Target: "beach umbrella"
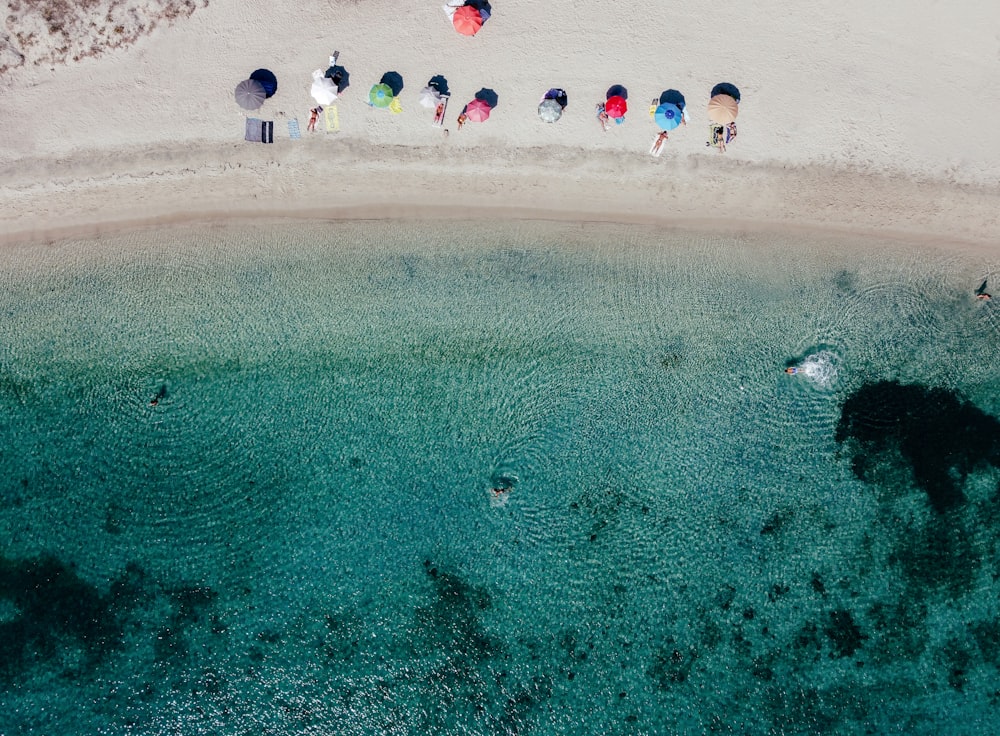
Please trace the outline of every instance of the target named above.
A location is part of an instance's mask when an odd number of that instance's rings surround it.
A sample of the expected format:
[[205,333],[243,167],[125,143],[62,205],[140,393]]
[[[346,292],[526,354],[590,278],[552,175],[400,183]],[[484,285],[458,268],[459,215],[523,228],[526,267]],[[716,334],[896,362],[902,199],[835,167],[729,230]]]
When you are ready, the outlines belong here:
[[442,98],[441,93],[435,88],[431,86],[427,86],[420,92],[419,102],[421,106],[430,109],[434,109],[440,102]]
[[379,108],[386,108],[391,104],[394,96],[390,87],[385,84],[376,84],[370,89],[369,100],[373,106]]
[[710,98],[720,94],[727,95],[735,99],[738,104],[741,100],[740,90],[733,84],[726,82],[722,82],[715,85],[710,92]]
[[248,79],[240,82],[235,89],[235,97],[237,104],[244,109],[249,110],[255,110],[260,108],[266,98],[266,92],[263,85],[257,81],[252,79]]
[[258,69],[251,73],[249,78],[258,82],[264,87],[267,99],[275,94],[277,90],[277,80],[275,75],[270,71],[266,69]]
[[563,108],[555,98],[547,98],[542,100],[538,107],[538,115],[544,122],[551,123],[555,122],[561,117]]
[[626,100],[620,96],[613,96],[608,98],[605,104],[605,111],[608,116],[613,119],[623,118],[628,109]]
[[324,76],[330,79],[336,87],[338,94],[342,93],[349,85],[349,73],[343,66],[337,65],[332,65],[326,71]]
[[738,103],[731,95],[721,94],[712,97],[709,102],[708,107],[708,117],[712,121],[719,124],[727,124],[735,121],[738,114]]
[[666,131],[672,130],[676,128],[681,124],[682,114],[681,110],[675,105],[671,103],[666,103],[658,106],[655,111],[654,116],[654,120],[659,127]]
[[474,99],[466,106],[465,113],[469,120],[473,122],[483,122],[489,118],[492,109],[488,103],[481,99]]
[[460,34],[472,36],[476,34],[481,28],[483,24],[483,18],[479,11],[474,7],[468,5],[457,8],[452,18],[453,25]]
[[331,104],[337,99],[338,95],[337,85],[330,79],[322,76],[317,69],[313,76],[313,81],[310,92],[313,99],[321,105],[327,105]]
[[551,99],[556,101],[563,109],[568,105],[568,97],[566,91],[560,88],[551,88],[544,94],[544,99]]

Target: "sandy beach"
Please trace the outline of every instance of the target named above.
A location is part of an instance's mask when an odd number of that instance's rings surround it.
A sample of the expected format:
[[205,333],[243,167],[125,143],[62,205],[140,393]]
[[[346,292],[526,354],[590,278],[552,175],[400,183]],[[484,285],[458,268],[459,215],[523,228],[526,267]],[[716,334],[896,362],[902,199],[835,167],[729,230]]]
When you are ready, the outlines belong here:
[[[670,6],[647,0],[625,4],[555,0],[543,6],[523,0],[499,0],[478,36],[457,35],[438,2],[310,2],[298,8],[223,0],[178,9],[148,0],[136,8],[161,20],[127,46],[52,63],[62,37],[39,35],[22,56],[10,52],[16,24],[28,27],[30,7],[8,17],[0,122],[7,134],[0,146],[0,235],[6,242],[105,231],[152,222],[246,217],[520,217],[673,223],[711,227],[824,228],[995,248],[1000,230],[1000,143],[986,128],[1000,113],[1000,102],[991,91],[1000,73],[1000,8],[987,0],[964,0],[958,6],[914,8],[897,0],[880,6],[849,0],[817,10],[766,0],[727,6],[723,15],[709,2]],[[340,131],[307,133],[312,69],[325,68],[334,48],[350,74],[350,86],[338,101]],[[234,85],[261,66],[276,73],[279,91],[251,116],[274,121],[274,145],[243,141],[245,112],[233,100]],[[723,155],[706,146],[708,91],[720,80],[734,83],[742,90],[738,138]],[[648,113],[649,101],[666,88],[679,89],[687,99],[690,124],[671,132],[662,157],[648,155],[658,130]],[[444,134],[417,100],[420,91],[435,73],[446,76],[452,94]],[[630,108],[624,124],[603,133],[593,111],[613,83],[628,87]],[[388,70],[402,75],[401,115],[367,106],[367,90]],[[500,99],[488,122],[456,128],[455,117],[481,87],[493,89]],[[535,114],[540,96],[551,86],[566,89],[570,101],[561,121],[546,125]],[[298,119],[303,138],[289,139],[289,119]]]

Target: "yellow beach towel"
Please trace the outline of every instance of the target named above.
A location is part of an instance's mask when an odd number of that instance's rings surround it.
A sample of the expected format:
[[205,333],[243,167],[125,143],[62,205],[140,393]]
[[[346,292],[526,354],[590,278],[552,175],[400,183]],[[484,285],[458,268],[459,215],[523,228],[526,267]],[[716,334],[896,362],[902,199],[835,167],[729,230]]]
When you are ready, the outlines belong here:
[[324,112],[326,128],[327,132],[336,132],[340,130],[338,109],[335,105],[332,105],[325,107]]
[[393,98],[389,106],[389,110],[394,114],[398,114],[402,112],[402,107],[397,96]]

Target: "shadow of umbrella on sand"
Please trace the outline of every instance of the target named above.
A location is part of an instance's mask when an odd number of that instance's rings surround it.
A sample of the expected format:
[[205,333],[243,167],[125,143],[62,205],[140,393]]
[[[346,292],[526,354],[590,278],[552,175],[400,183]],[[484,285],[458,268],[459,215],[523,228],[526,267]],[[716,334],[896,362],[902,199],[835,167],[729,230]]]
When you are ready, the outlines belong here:
[[394,97],[400,94],[404,86],[403,78],[397,71],[389,71],[382,75],[380,83],[389,87]]

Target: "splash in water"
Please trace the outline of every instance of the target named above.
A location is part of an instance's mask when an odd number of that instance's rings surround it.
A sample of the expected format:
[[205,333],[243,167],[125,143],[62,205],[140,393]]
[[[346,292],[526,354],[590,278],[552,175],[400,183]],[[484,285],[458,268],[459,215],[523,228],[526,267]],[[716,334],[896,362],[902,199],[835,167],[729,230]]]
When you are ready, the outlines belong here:
[[821,388],[830,388],[836,383],[839,373],[838,369],[839,359],[836,354],[828,350],[821,350],[806,357],[795,367],[793,372],[797,375],[803,376]]

